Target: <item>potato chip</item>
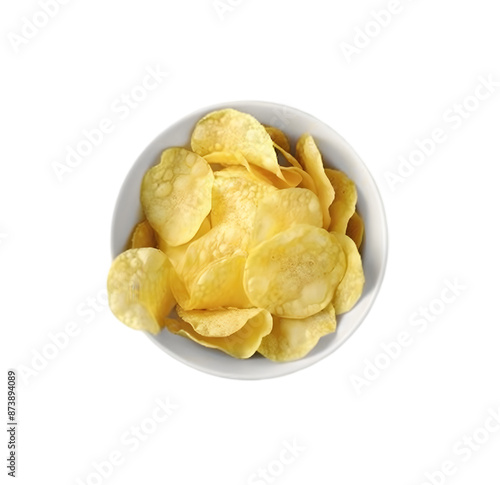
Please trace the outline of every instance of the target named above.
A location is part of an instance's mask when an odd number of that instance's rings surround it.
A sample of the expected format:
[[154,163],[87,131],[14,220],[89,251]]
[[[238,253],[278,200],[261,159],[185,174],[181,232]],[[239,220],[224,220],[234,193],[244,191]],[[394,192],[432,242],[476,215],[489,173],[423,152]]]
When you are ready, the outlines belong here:
[[[278,188],[297,187],[306,188],[312,191],[317,195],[317,190],[313,179],[302,167],[302,166],[294,156],[275,143],[274,146],[291,166],[287,166],[281,167],[282,172],[286,177],[289,183],[281,182],[276,185]],[[300,175],[300,180],[297,182],[294,178],[292,181],[292,174],[296,174],[297,179]]]
[[175,272],[171,282],[173,292],[177,300],[182,307],[189,310],[202,308],[209,309],[224,306],[247,308],[252,306],[249,301],[243,288],[242,278],[247,252],[242,249],[249,237],[243,229],[235,225],[220,224],[198,239],[190,244],[180,260],[176,261]]
[[301,169],[302,167],[295,157],[282,147],[279,144],[273,143],[275,148],[290,165],[295,167]]
[[130,248],[137,248],[150,247],[157,248],[157,242],[156,237],[154,231],[147,220],[145,220],[140,222],[136,225],[131,238]]
[[272,192],[263,197],[255,214],[255,219],[251,241],[251,246],[255,246],[288,228],[298,224],[309,224],[318,227],[322,227],[323,223],[323,219],[322,212],[319,201],[316,195],[308,189],[300,188],[288,188]]
[[[305,171],[295,157],[278,146],[274,147],[282,154],[285,159],[292,166],[288,167],[282,167],[282,172],[287,176],[287,180],[289,180],[289,187],[297,187],[306,188],[318,195],[318,193],[315,182],[309,173]],[[297,184],[296,181],[291,179],[291,173],[293,173],[300,177],[300,180]],[[287,188],[284,184],[281,188]]]
[[205,337],[227,337],[235,333],[243,327],[249,320],[263,310],[256,308],[243,309],[239,308],[223,308],[215,310],[192,310],[188,311],[179,306],[176,309],[180,318],[191,325],[198,334]]
[[169,279],[169,285],[172,292],[174,298],[177,303],[184,308],[189,307],[190,295],[187,285],[185,281],[181,276],[178,271],[173,268],[170,272]]
[[263,125],[265,129],[271,138],[274,144],[278,146],[287,152],[290,152],[290,145],[289,141],[287,137],[282,130],[272,126]]
[[170,288],[169,279],[171,269],[167,258],[163,252],[154,248],[134,248],[121,253],[113,262],[108,277],[107,286],[110,310],[126,325],[134,329],[147,331],[154,334],[158,333],[162,329],[164,317],[169,314],[175,304]]
[[[237,170],[237,167],[230,167],[214,173],[214,183],[212,193],[212,210],[210,216],[212,226],[215,227],[221,224],[227,224],[237,226],[245,232],[245,237],[247,240],[253,230],[255,216],[260,202],[266,195],[278,191],[275,187],[269,184],[255,178],[245,169]],[[240,247],[245,248],[244,244],[240,244]]]
[[355,211],[348,223],[346,231],[347,236],[349,236],[355,243],[358,249],[360,248],[363,239],[364,233],[364,225],[363,220],[357,211]]
[[364,275],[361,258],[355,243],[346,235],[338,233],[332,233],[342,247],[346,256],[346,260],[347,264],[345,274],[339,284],[334,294],[333,300],[333,304],[338,315],[342,314],[350,310],[356,303],[359,299],[362,293],[365,280]]
[[202,223],[198,231],[193,238],[188,242],[179,246],[171,246],[166,243],[162,238],[157,235],[158,241],[158,248],[164,252],[167,256],[174,269],[178,270],[183,263],[184,257],[187,250],[190,244],[206,234],[211,228],[210,220],[209,215]]
[[[290,172],[297,174],[300,178],[300,182],[293,187],[305,188],[310,190],[317,195],[317,191],[316,186],[311,176],[305,171],[301,168],[293,167],[282,167],[282,171],[285,173]],[[281,188],[287,188],[286,186]]]
[[298,186],[302,181],[302,175],[297,171],[296,167],[281,167],[281,178],[270,172],[260,167],[250,165],[250,172],[261,180],[272,185],[276,188],[280,189]]
[[338,170],[325,168],[325,173],[333,187],[335,192],[335,197],[329,209],[331,220],[329,231],[337,232],[345,235],[348,223],[355,211],[355,207],[357,202],[357,191],[354,182],[348,178],[346,174]]
[[[214,178],[216,174],[220,178],[233,178],[237,177],[242,178],[250,182],[257,183],[263,183],[261,178],[254,175],[247,167],[240,165],[228,165],[228,166],[219,170],[214,173]],[[207,158],[211,158],[208,155]]]
[[[293,167],[281,167],[281,173],[280,177],[261,167],[248,163],[244,156],[239,153],[219,152],[214,152],[202,157],[213,167],[219,166],[230,168],[245,168],[252,179],[271,185],[276,188],[285,188],[298,186],[302,179],[303,172],[299,167],[300,175],[296,171],[288,170]],[[294,161],[300,166],[298,162]]]
[[304,224],[291,227],[257,246],[249,254],[244,271],[244,287],[251,302],[257,307],[264,308],[281,317],[294,318],[304,318],[319,312],[328,305],[332,299],[335,289],[345,273],[346,264],[344,252],[336,239],[322,228]]
[[213,152],[208,154],[203,157],[210,165],[221,165],[226,167],[237,166],[245,167],[250,172],[250,166],[248,162],[243,155],[237,152],[236,153],[224,152]]
[[322,336],[335,332],[336,328],[336,318],[335,309],[331,303],[321,311],[303,319],[290,319],[273,316],[273,328],[270,334],[264,337],[258,350],[259,353],[268,359],[279,362],[285,362],[300,359],[307,355],[316,345]]
[[253,307],[243,287],[243,274],[247,255],[235,254],[234,255],[220,259],[210,264],[203,271],[185,276],[181,274],[182,283],[176,280],[172,284],[172,290],[178,302],[185,310],[202,309],[216,309],[222,307],[248,308]]
[[228,152],[242,155],[248,163],[270,172],[280,179],[288,183],[287,177],[282,174],[271,138],[264,127],[251,115],[231,109],[225,109],[209,113],[197,123],[191,137],[191,146],[193,151],[201,156],[205,156],[215,152]]
[[204,271],[210,264],[227,257],[237,254],[242,255],[246,255],[245,248],[249,237],[244,229],[236,225],[224,223],[215,226],[203,236],[190,244],[181,263],[179,265],[178,271],[186,281]]
[[165,242],[172,246],[178,246],[187,242],[193,238],[211,209],[211,194],[213,182],[213,173],[208,164],[202,157],[182,148],[171,148],[163,151],[160,163],[147,171],[143,179],[141,190],[141,200],[145,214],[150,224]]
[[323,226],[326,230],[330,226],[331,216],[330,218],[329,208],[335,196],[334,190],[325,173],[321,154],[314,140],[311,135],[305,134],[298,139],[296,150],[298,160],[306,171],[313,179],[317,189],[317,194],[320,201],[323,213]]
[[166,324],[168,330],[175,334],[181,335],[190,339],[206,347],[218,349],[236,358],[245,359],[251,357],[259,347],[263,337],[269,334],[272,328],[272,318],[270,313],[264,310],[260,310],[260,312],[248,320],[242,328],[230,336],[224,337],[206,337],[199,334],[193,329],[191,325],[181,320],[167,319]]

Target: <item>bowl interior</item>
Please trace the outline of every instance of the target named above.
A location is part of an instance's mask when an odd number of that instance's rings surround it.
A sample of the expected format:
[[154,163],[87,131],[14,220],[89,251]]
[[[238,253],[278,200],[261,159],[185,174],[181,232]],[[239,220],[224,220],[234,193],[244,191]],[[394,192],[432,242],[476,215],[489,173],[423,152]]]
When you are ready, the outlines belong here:
[[268,102],[242,101],[221,104],[205,108],[187,116],[162,132],[141,154],[131,169],[121,189],[115,208],[112,227],[112,256],[115,257],[125,249],[133,227],[143,218],[140,202],[140,187],[144,173],[159,161],[160,155],[165,148],[173,146],[189,146],[190,136],[196,122],[203,116],[211,111],[229,107],[251,114],[262,123],[277,126],[289,136],[292,146],[303,133],[308,132],[314,137],[323,156],[324,164],[344,171],[356,184],[358,191],[358,210],[365,222],[365,238],[361,248],[366,281],[362,297],[351,311],[338,317],[337,331],[320,339],[318,344],[304,359],[286,363],[275,363],[257,355],[249,359],[239,360],[214,349],[208,349],[183,337],[174,335],[166,330],[155,336],[147,334],[159,347],[180,361],[199,370],[222,377],[244,379],[257,379],[281,376],[305,368],[329,355],[342,345],[362,323],[375,299],[383,279],[387,256],[387,230],[384,209],[377,187],[367,168],[354,151],[334,130],[312,116],[293,108]]

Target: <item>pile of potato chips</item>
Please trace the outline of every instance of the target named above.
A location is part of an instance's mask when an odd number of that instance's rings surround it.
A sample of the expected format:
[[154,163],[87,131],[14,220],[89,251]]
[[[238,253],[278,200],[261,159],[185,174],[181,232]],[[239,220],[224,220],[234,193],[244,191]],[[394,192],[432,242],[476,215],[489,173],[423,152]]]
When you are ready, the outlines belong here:
[[141,198],[145,219],[136,226],[131,237],[131,247],[113,261],[108,278],[108,292],[111,311],[127,326],[155,334],[165,328],[205,346],[221,350],[236,358],[248,358],[257,352],[273,361],[288,361],[302,358],[311,351],[321,337],[336,330],[336,315],[349,311],[361,296],[364,283],[364,276],[359,249],[363,236],[363,222],[356,210],[357,194],[355,184],[341,171],[324,167],[321,154],[313,138],[308,133],[300,137],[293,156],[286,135],[277,128],[262,125],[251,115],[231,109],[222,109],[208,114],[197,123],[191,136],[191,150],[179,147],[165,149],[159,163],[148,170],[142,181]]

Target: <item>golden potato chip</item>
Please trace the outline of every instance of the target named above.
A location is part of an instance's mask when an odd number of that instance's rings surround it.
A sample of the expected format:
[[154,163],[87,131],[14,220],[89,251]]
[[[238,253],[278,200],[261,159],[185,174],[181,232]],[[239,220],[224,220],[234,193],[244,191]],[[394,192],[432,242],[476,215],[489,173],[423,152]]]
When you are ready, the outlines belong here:
[[233,169],[238,168],[242,169],[245,168],[253,180],[263,182],[276,188],[287,188],[297,186],[307,174],[302,169],[293,167],[281,167],[281,178],[261,167],[248,163],[244,157],[240,153],[215,152],[203,157],[213,168],[215,172],[221,168]]
[[157,247],[157,243],[156,238],[154,231],[147,220],[145,220],[140,222],[136,225],[131,238],[131,242],[130,247],[133,248],[154,247],[153,248]]
[[210,165],[220,165],[228,167],[233,166],[238,166],[245,167],[249,172],[250,167],[248,162],[243,155],[237,152],[236,153],[224,152],[214,152],[208,154],[203,157]]
[[350,310],[356,303],[359,299],[362,293],[365,280],[364,275],[361,258],[357,248],[353,240],[344,234],[336,233],[332,233],[341,245],[346,256],[347,264],[345,274],[338,285],[333,298],[333,304],[338,315],[342,314]]
[[244,359],[251,357],[256,351],[260,345],[261,341],[264,336],[268,335],[272,328],[272,318],[269,312],[260,309],[260,312],[248,320],[242,328],[230,336],[224,337],[206,337],[199,334],[193,329],[191,325],[181,320],[174,320],[170,319],[166,320],[166,326],[172,333],[184,336],[206,347],[218,349],[234,357]]
[[247,297],[242,284],[242,276],[246,257],[246,253],[241,247],[249,237],[243,229],[235,225],[225,224],[219,224],[195,241],[191,242],[185,252],[179,260],[175,262],[175,273],[172,277],[171,286],[176,299],[184,309],[210,309],[225,306],[247,308],[252,306]]
[[291,166],[285,166],[281,167],[282,172],[287,180],[287,182],[273,180],[268,177],[269,181],[278,188],[299,187],[308,189],[312,191],[317,195],[317,190],[313,178],[305,171],[304,171],[301,165],[294,156],[274,142],[275,149],[277,149],[283,157]]
[[232,109],[223,109],[208,114],[197,123],[192,134],[191,141],[192,150],[201,156],[205,156],[215,152],[222,152],[237,153],[243,156],[249,164],[268,171],[279,179],[288,183],[287,177],[282,174],[271,138],[264,127],[251,115]]
[[322,212],[319,201],[316,195],[308,189],[300,188],[287,188],[269,193],[262,199],[256,212],[252,236],[250,245],[252,247],[270,238],[288,228],[298,224],[309,224],[318,227],[322,227],[323,223],[323,219]]
[[285,362],[299,359],[307,355],[316,345],[320,338],[336,330],[336,318],[335,309],[331,303],[321,311],[303,319],[290,319],[273,316],[273,328],[270,334],[264,337],[258,350],[259,353],[268,359],[279,362]]
[[[219,152],[213,152],[203,157],[212,167],[216,167],[220,166],[228,168],[245,168],[249,174],[246,175],[251,175],[251,179],[263,182],[276,188],[285,188],[298,186],[302,179],[295,171],[287,170],[292,167],[281,167],[281,173],[280,177],[261,167],[249,163],[241,153]],[[299,167],[300,175],[303,175],[303,172]],[[300,167],[299,163],[295,161],[298,165]]]
[[[303,170],[302,166],[296,158],[288,152],[281,147],[275,144],[275,148],[280,152],[285,159],[291,166],[286,168],[286,166],[281,168],[282,172],[286,175],[287,179],[290,182],[287,184],[281,184],[280,188],[284,188],[288,185],[291,187],[297,187],[306,188],[312,191],[318,196],[318,193],[315,182],[309,173]],[[297,177],[300,176],[300,180],[297,184],[296,179],[292,180],[290,173],[294,173]]]
[[246,256],[239,253],[218,260],[208,265],[203,271],[185,276],[181,274],[182,283],[176,280],[172,283],[172,290],[178,302],[185,310],[202,309],[216,309],[222,307],[248,308],[253,307],[243,287],[243,274],[246,260]]
[[335,290],[345,272],[346,265],[344,252],[337,240],[324,229],[303,224],[291,227],[257,246],[250,251],[245,267],[244,278],[244,287],[250,300],[256,307],[264,308],[281,317],[294,318],[304,318],[319,312],[331,302]]
[[[235,225],[243,229],[248,236],[252,233],[256,211],[261,200],[268,194],[278,191],[275,187],[254,177],[245,169],[237,170],[237,167],[230,167],[214,173],[214,183],[212,193],[212,210],[210,215],[212,227],[215,227],[221,224],[226,224]],[[244,248],[243,244],[239,245]]]
[[209,215],[202,223],[198,231],[193,238],[188,242],[179,246],[171,246],[166,243],[162,238],[157,235],[158,241],[158,248],[164,252],[167,256],[174,269],[179,269],[183,262],[184,256],[190,244],[206,234],[211,228],[210,220]]
[[147,331],[154,334],[158,333],[163,325],[163,318],[170,313],[175,303],[169,284],[170,266],[167,258],[163,252],[154,248],[134,248],[121,253],[113,262],[109,272],[107,284],[110,310],[126,325],[134,329]]
[[232,224],[222,223],[215,226],[203,236],[190,244],[181,263],[179,264],[178,271],[186,281],[201,273],[211,264],[226,257],[237,254],[242,255],[247,254],[243,248],[246,246],[249,237],[245,230],[238,226]]
[[[243,178],[251,182],[262,183],[262,179],[254,175],[246,166],[238,165],[229,165],[223,168],[216,172],[218,178],[231,178],[238,177]],[[214,174],[214,183],[215,181],[215,172]],[[208,155],[207,158],[211,158]]]
[[235,333],[243,327],[249,320],[263,310],[256,308],[240,309],[242,308],[223,308],[215,310],[185,310],[181,307],[177,305],[177,313],[182,320],[190,324],[199,335],[206,337],[227,337]]
[[187,242],[193,238],[211,209],[211,194],[213,182],[213,173],[207,162],[196,154],[182,148],[171,148],[163,151],[160,163],[147,171],[142,181],[141,194],[141,202],[148,221],[155,230],[166,243],[172,246],[178,246]]
[[335,196],[334,190],[325,173],[321,154],[312,136],[308,134],[304,134],[298,140],[296,149],[297,157],[303,167],[311,176],[317,188],[317,194],[320,201],[323,213],[323,226],[326,230],[330,225],[330,217],[329,208]]
[[[317,191],[316,186],[311,176],[305,171],[301,168],[293,167],[282,167],[282,171],[285,173],[290,172],[297,174],[300,178],[300,182],[293,187],[305,188],[310,190],[317,195]],[[287,188],[286,186],[281,188]]]
[[279,177],[272,173],[260,167],[250,165],[250,169],[251,173],[263,181],[272,185],[276,188],[280,189],[298,186],[302,181],[302,177],[295,167],[281,167],[281,176]]
[[275,143],[274,144],[275,148],[291,166],[295,167],[302,170],[302,166],[300,164],[293,155],[292,155],[286,150],[279,145]]
[[345,235],[348,223],[355,211],[355,207],[357,202],[357,191],[354,182],[348,178],[346,174],[338,170],[326,168],[325,173],[333,187],[335,192],[335,197],[329,209],[331,220],[329,231],[337,232]]
[[184,308],[189,308],[190,296],[187,285],[185,281],[181,276],[178,271],[173,268],[170,272],[169,279],[169,283],[171,291],[175,300],[178,304]]
[[272,126],[263,125],[265,129],[271,138],[274,144],[279,146],[287,152],[290,152],[290,145],[289,141],[287,137],[282,130]]
[[363,239],[364,233],[364,225],[363,220],[357,211],[355,211],[348,223],[346,231],[347,236],[349,236],[355,243],[358,249],[360,248]]

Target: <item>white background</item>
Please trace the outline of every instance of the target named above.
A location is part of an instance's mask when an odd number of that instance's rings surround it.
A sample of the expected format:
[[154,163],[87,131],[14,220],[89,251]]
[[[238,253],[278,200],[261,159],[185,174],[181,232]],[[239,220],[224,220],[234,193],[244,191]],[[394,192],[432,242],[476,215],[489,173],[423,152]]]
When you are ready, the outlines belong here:
[[[489,411],[499,412],[499,275],[498,190],[500,86],[477,106],[472,98],[467,120],[444,121],[450,109],[474,93],[480,76],[500,80],[498,10],[495,0],[404,0],[388,26],[378,29],[372,23],[369,44],[347,59],[342,50],[388,1],[243,0],[219,14],[210,0],[69,1],[30,40],[19,41],[25,17],[31,19],[41,9],[35,0],[2,2],[0,22],[3,75],[1,79],[0,228],[2,356],[3,368],[32,369],[34,354],[46,350],[51,338],[72,321],[80,331],[53,358],[19,383],[18,483],[82,484],[94,470],[92,462],[102,463],[115,451],[123,458],[102,483],[119,484],[305,484],[500,484],[500,434],[488,419]],[[317,116],[346,138],[366,163],[379,186],[387,212],[390,242],[389,261],[383,287],[369,316],[352,338],[328,359],[293,375],[266,381],[236,381],[208,376],[174,361],[143,336],[123,326],[101,305],[89,310],[90,299],[104,289],[110,258],[110,229],[112,213],[119,188],[136,157],[159,132],[189,112],[214,103],[242,99],[266,100],[290,105]],[[111,118],[115,128],[93,152],[59,182],[52,162],[64,162],[67,148],[83,139],[82,131],[97,127],[102,118]],[[400,156],[408,158],[418,139],[428,138],[437,127],[446,130],[447,140],[391,190],[385,172],[397,173]],[[170,75],[123,119],[110,106],[142,81],[147,67],[159,66]],[[351,379],[363,376],[368,361],[385,364],[381,346],[395,340],[401,331],[410,334],[413,342],[357,392]],[[152,423],[157,398],[167,398],[178,407],[163,423]],[[122,436],[143,423],[157,428],[136,448]],[[437,301],[448,279],[464,287],[454,301],[441,306]],[[443,313],[413,327],[410,322],[416,311],[431,304]],[[446,460],[454,463],[454,476],[435,474]],[[285,443],[298,446],[297,457],[284,453]],[[3,432],[1,457],[7,456],[7,434]],[[465,446],[466,434],[480,441]],[[101,483],[101,478],[91,475],[88,483]],[[269,474],[257,479],[259,467]],[[6,376],[1,395],[5,403]],[[290,463],[279,465],[280,456]]]

